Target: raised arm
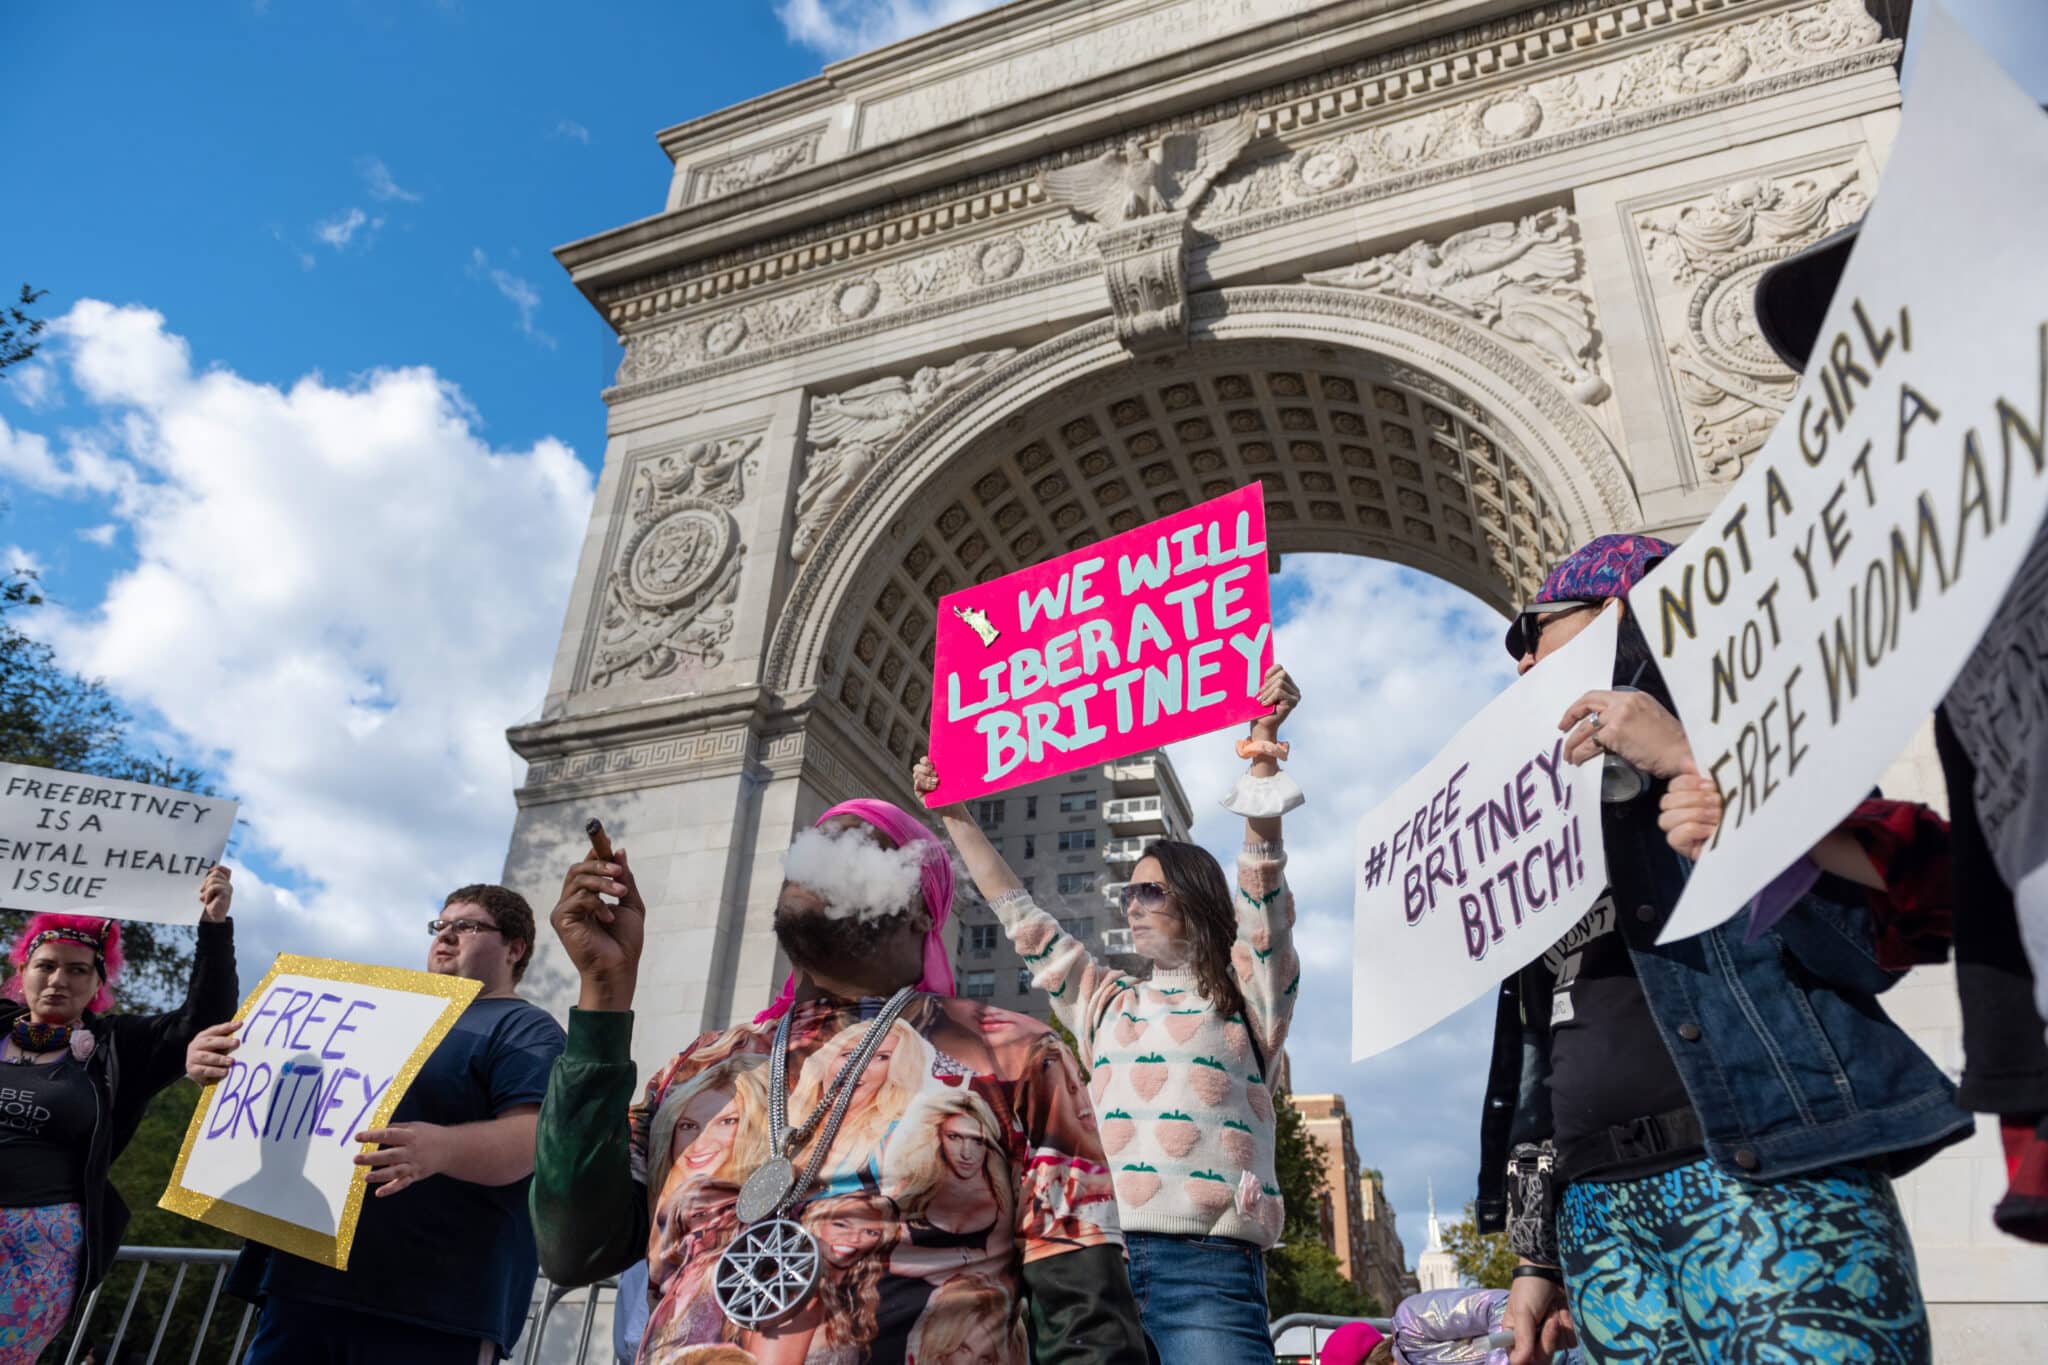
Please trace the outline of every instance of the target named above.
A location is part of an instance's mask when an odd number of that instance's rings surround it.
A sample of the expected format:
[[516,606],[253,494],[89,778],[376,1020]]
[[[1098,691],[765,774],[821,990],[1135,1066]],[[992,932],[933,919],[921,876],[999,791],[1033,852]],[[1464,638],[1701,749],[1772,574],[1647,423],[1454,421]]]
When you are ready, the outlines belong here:
[[1284,877],[1283,816],[1303,802],[1299,787],[1279,770],[1279,762],[1289,749],[1278,737],[1281,725],[1300,702],[1299,689],[1284,669],[1275,663],[1262,681],[1259,700],[1274,709],[1253,721],[1249,737],[1237,746],[1250,765],[1224,805],[1245,818],[1245,845],[1238,855],[1237,940],[1231,956],[1246,1006],[1247,1023],[1266,1057],[1275,1057],[1284,1046],[1298,992],[1300,970],[1292,939],[1295,916],[1292,894]]
[[[1092,1057],[1095,1010],[1091,1005],[1099,987],[1118,976],[1097,960],[1049,914],[1039,907],[963,805],[957,803],[936,809],[944,831],[960,854],[980,893],[991,907],[1032,974],[1033,984],[1047,991],[1056,1016]],[[928,756],[919,760],[913,772],[913,784],[921,799],[937,789],[940,777]]]

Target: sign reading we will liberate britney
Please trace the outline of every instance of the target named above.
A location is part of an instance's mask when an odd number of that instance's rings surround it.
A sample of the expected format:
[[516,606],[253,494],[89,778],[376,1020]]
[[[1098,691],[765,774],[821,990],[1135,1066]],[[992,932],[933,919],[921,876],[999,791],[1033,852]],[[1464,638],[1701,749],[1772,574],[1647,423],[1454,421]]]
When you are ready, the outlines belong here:
[[1262,488],[1257,483],[1068,554],[940,599],[936,639],[930,751],[943,785],[926,799],[933,806],[961,801],[1223,728],[1264,713],[1256,692],[1273,655]]

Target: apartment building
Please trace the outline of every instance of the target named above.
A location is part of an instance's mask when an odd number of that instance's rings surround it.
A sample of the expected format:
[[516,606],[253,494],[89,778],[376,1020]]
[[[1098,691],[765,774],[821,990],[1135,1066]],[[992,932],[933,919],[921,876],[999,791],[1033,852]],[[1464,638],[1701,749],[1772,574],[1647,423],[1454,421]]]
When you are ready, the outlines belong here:
[[1358,1201],[1364,1232],[1362,1253],[1353,1257],[1352,1279],[1389,1313],[1413,1290],[1408,1283],[1412,1278],[1407,1269],[1403,1244],[1396,1228],[1396,1214],[1386,1196],[1383,1175],[1376,1169],[1361,1171],[1357,1186]]
[[[1366,1261],[1369,1244],[1365,1218],[1360,1206],[1361,1167],[1354,1139],[1352,1123],[1341,1094],[1296,1094],[1292,1101],[1302,1116],[1310,1139],[1321,1149],[1324,1172],[1321,1219],[1325,1243],[1337,1257],[1342,1274],[1363,1287],[1359,1272]],[[1382,1309],[1391,1309],[1392,1305],[1382,1302]]]
[[[1129,956],[1130,938],[1122,923],[1117,894],[1148,841],[1161,838],[1187,840],[1192,820],[1191,809],[1165,752],[1153,751],[1075,772],[969,803],[976,820],[1040,904],[1092,952],[1112,961]],[[959,993],[1042,1019],[1050,1019],[1049,999],[1030,985],[1030,975],[993,914],[967,882],[956,899],[955,964]],[[1135,958],[1118,964],[1138,970]]]

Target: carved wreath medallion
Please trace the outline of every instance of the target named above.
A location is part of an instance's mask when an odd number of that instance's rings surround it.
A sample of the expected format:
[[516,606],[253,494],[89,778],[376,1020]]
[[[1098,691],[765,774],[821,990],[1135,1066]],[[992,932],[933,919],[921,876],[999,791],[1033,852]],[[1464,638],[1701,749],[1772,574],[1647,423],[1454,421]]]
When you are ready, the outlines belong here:
[[735,528],[730,512],[713,504],[692,500],[638,530],[630,539],[623,555],[622,589],[636,603],[651,610],[664,611],[684,605],[714,583],[733,545]]

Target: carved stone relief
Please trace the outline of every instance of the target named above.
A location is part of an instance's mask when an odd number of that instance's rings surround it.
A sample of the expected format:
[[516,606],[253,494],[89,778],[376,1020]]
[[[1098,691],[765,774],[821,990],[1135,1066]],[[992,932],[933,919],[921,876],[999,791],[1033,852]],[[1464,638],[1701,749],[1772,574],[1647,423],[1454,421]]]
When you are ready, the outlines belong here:
[[723,646],[732,630],[743,547],[732,508],[739,503],[761,436],[753,435],[689,444],[679,450],[643,457],[631,472],[626,528],[604,586],[596,644],[588,667],[587,686],[599,689],[624,680],[649,680],[668,675],[687,662],[713,668],[723,662]]
[[1759,276],[1774,262],[1861,218],[1868,204],[1868,186],[1858,165],[1849,163],[1735,182],[1683,202],[1634,211],[1632,224],[1655,290],[1655,323],[1679,399],[1686,441],[1703,476],[1715,482],[1733,481],[1779,420],[1798,382],[1765,342],[1756,323],[1753,298]]
[[789,555],[799,563],[810,556],[823,530],[884,452],[935,402],[1008,359],[1015,351],[1005,349],[967,356],[943,366],[921,368],[908,378],[890,377],[872,381],[839,394],[820,396],[812,401],[806,436],[808,454],[797,494],[796,523]]
[[1247,110],[1237,117],[1193,131],[1168,134],[1152,152],[1137,138],[1089,163],[1045,173],[1046,196],[1105,229],[1096,241],[1103,260],[1119,338],[1134,354],[1166,350],[1185,345],[1187,337],[1186,270],[1188,216],[1214,181],[1251,142],[1257,117]]
[[[1701,105],[1733,103],[1834,73],[1843,61],[1880,64],[1893,50],[1858,0],[1817,0],[1581,69],[1500,89],[1467,100],[1397,117],[1333,121],[1342,130],[1318,139],[1289,134],[1285,153],[1229,167],[1200,195],[1168,196],[1202,234],[1225,240],[1344,208],[1368,198],[1541,155],[1549,149],[1645,127]],[[1033,199],[1034,180],[991,194],[1022,205],[1016,225],[992,231],[965,213],[948,221],[974,225],[973,235],[933,227],[925,250],[843,265],[822,247],[787,258],[772,297],[688,309],[685,318],[628,335],[616,383],[629,393],[687,372],[716,372],[835,339],[851,329],[874,330],[980,301],[1072,280],[1096,255],[1104,224],[1072,213],[1043,214]],[[1139,311],[1150,284],[1176,277],[1172,235],[1153,233],[1153,248],[1133,258],[1115,250],[1107,263],[1113,295]],[[1183,131],[1161,139],[1162,161],[1124,149],[1042,175],[1045,183],[1114,160],[1120,173],[1146,179],[1130,191],[1152,203],[1162,198],[1148,180],[1162,174],[1164,141],[1196,136]],[[883,246],[896,239],[888,225],[865,234]],[[925,219],[918,219],[918,243],[927,241]]]
[[817,127],[742,154],[693,169],[691,201],[701,202],[746,190],[795,173],[815,163],[825,129]]
[[1576,225],[1567,209],[1551,208],[1513,222],[1498,222],[1455,234],[1437,243],[1422,241],[1343,269],[1309,273],[1308,282],[1408,299],[1476,321],[1508,340],[1524,345],[1564,383],[1580,403],[1595,404],[1607,398],[1610,388],[1599,372],[1598,335],[1592,300],[1586,288]]
[[1469,100],[1290,147],[1285,154],[1235,167],[1223,176],[1193,218],[1204,229],[1259,215],[1276,222],[1296,211],[1321,211],[1388,189],[1427,170],[1477,159],[1474,168],[1527,156],[1543,140],[1567,135],[1594,136],[1604,128],[1692,98],[1760,93],[1786,74],[1882,44],[1882,30],[1863,8],[1862,0],[1820,0],[1802,8],[1783,10],[1577,71],[1502,89]]

